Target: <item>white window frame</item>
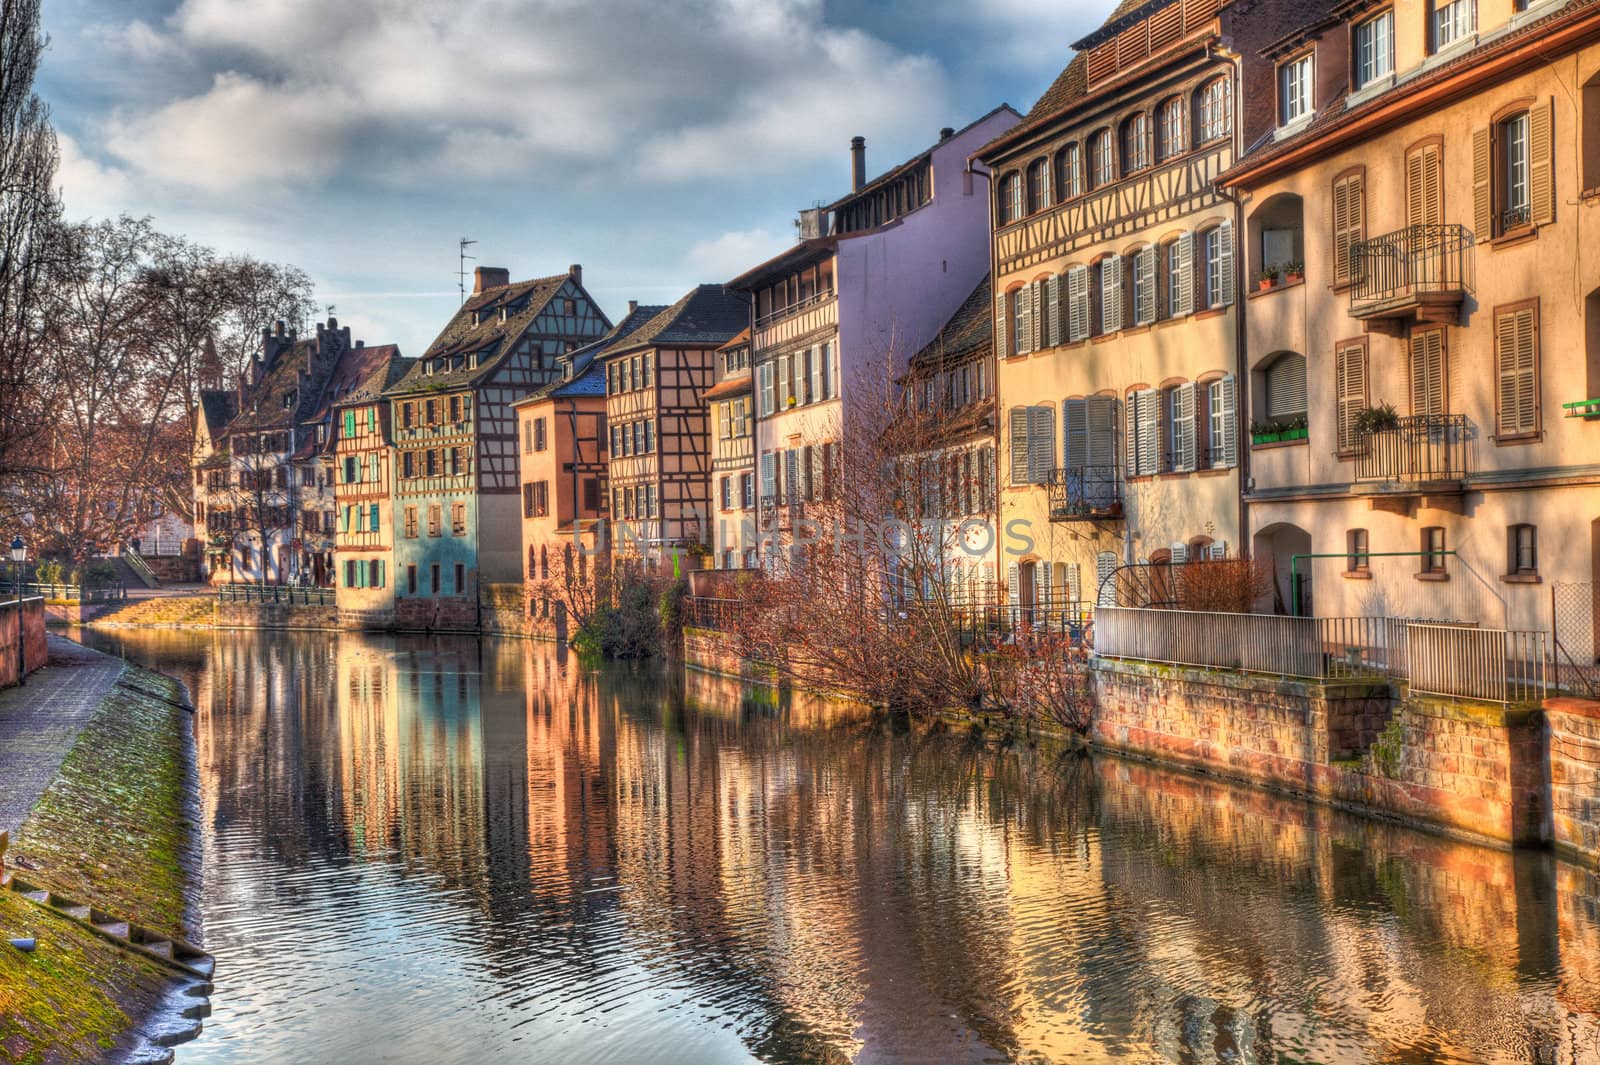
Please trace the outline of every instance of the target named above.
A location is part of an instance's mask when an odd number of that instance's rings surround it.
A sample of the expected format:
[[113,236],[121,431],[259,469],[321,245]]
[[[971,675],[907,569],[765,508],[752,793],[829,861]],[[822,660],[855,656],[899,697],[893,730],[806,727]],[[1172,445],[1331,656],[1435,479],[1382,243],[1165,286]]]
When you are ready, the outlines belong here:
[[1452,0],[1452,2],[1435,5],[1432,12],[1430,31],[1433,52],[1437,53],[1460,41],[1471,37],[1477,33],[1477,9],[1476,0]]
[[1284,127],[1291,126],[1310,117],[1314,109],[1314,53],[1307,52],[1282,64],[1279,69],[1279,126]]
[[1391,75],[1394,67],[1394,12],[1392,8],[1355,26],[1355,77],[1357,89],[1363,88]]
[[1527,213],[1531,211],[1531,121],[1529,112],[1523,112],[1501,121],[1500,129],[1503,145],[1503,174],[1504,192],[1500,205],[1501,217],[1518,208]]

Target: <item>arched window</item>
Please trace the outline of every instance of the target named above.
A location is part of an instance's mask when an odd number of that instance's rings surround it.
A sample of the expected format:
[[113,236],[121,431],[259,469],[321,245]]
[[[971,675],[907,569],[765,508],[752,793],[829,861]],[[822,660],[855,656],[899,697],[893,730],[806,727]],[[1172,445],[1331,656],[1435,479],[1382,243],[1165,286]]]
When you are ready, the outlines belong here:
[[1023,205],[1023,192],[1021,175],[1012,171],[1003,177],[1000,187],[1000,223],[1004,225],[1017,221],[1022,217]]
[[1149,115],[1145,112],[1139,112],[1126,119],[1123,123],[1121,133],[1122,173],[1129,174],[1147,168],[1151,161],[1151,136]]
[[1113,183],[1115,179],[1115,166],[1113,138],[1110,129],[1102,129],[1092,135],[1089,142],[1090,188],[1099,188]]
[[1224,76],[1209,81],[1199,89],[1196,95],[1196,113],[1197,143],[1206,143],[1229,135],[1232,130],[1232,103],[1231,82]]
[[1049,166],[1047,160],[1040,159],[1033,162],[1028,168],[1027,191],[1027,209],[1029,214],[1037,213],[1050,205],[1051,199]]
[[1079,145],[1071,144],[1062,149],[1055,157],[1056,168],[1055,183],[1057,202],[1063,202],[1083,195],[1083,181]]
[[1188,132],[1188,112],[1182,97],[1174,97],[1161,104],[1158,113],[1157,144],[1157,161],[1164,161],[1174,158],[1187,150]]

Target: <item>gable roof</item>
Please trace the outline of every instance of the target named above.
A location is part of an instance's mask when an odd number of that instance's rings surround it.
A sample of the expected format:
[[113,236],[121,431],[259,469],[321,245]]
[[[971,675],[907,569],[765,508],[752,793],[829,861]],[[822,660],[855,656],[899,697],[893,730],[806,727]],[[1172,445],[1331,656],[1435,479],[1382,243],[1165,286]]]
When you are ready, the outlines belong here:
[[200,394],[200,413],[203,424],[212,439],[216,440],[226,426],[237,415],[237,391],[230,390],[202,390]]
[[720,347],[748,326],[750,311],[749,299],[718,284],[702,284],[693,289],[673,305],[658,313],[634,333],[617,341],[598,352],[595,357],[602,360],[650,347],[660,347],[680,345]]
[[665,305],[636,305],[625,317],[604,336],[570,353],[573,368],[572,377],[548,384],[512,405],[518,407],[546,398],[568,398],[602,396],[606,393],[603,367],[596,357],[607,347],[635,333],[657,315],[668,309]]
[[415,366],[418,360],[402,356],[397,345],[383,345],[365,349],[370,352],[380,352],[381,364],[371,369],[340,395],[331,398],[331,406],[336,408],[355,403],[368,402],[378,398]]
[[913,371],[937,368],[991,350],[993,346],[992,331],[993,302],[991,296],[991,277],[986,274],[980,283],[952,316],[933,340],[913,357],[910,364]]
[[1000,112],[1008,112],[1021,118],[1009,104],[1003,102],[954,132],[947,138],[942,137],[939,141],[873,179],[864,183],[860,189],[852,191],[824,207],[828,211],[833,211],[859,198],[877,191],[880,187],[892,182],[931,158],[934,151],[942,145],[961,136]]

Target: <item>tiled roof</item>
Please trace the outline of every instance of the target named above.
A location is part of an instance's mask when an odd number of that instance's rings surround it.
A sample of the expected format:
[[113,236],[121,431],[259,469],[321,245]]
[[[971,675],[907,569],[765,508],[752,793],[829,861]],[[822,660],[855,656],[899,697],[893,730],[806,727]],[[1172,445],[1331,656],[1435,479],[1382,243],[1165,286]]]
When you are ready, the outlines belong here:
[[601,360],[644,348],[679,345],[719,347],[749,325],[750,305],[745,297],[720,285],[703,284],[692,290],[675,304],[659,313],[634,333],[615,342],[598,353],[596,358]]
[[[268,430],[293,427],[311,419],[322,404],[323,389],[329,379],[338,373],[338,360],[343,356],[348,339],[348,328],[319,328],[315,336],[288,342],[273,353],[271,363],[265,367],[259,380],[249,388],[228,428],[229,432]],[[329,355],[335,361],[329,366]]]
[[352,403],[365,402],[378,398],[404,376],[418,360],[401,356],[397,345],[384,345],[365,349],[369,351],[387,351],[387,356],[382,363],[374,368],[359,380],[344,394],[333,399],[332,405],[337,407]]
[[703,399],[709,401],[747,393],[752,390],[752,380],[749,374],[743,374],[739,376],[725,379],[715,384],[704,394]]
[[1480,66],[1501,52],[1515,50],[1551,30],[1556,23],[1596,16],[1600,11],[1600,0],[1569,0],[1550,13],[1501,34],[1475,48],[1464,51],[1438,66],[1410,78],[1354,107],[1347,107],[1348,93],[1342,91],[1324,103],[1305,127],[1284,140],[1270,140],[1266,137],[1248,150],[1241,161],[1219,177],[1219,184],[1229,184],[1233,175],[1251,170],[1319,137],[1335,135],[1339,130],[1392,103],[1398,98],[1459,75],[1467,69]]
[[1087,90],[1087,58],[1085,53],[1077,53],[1052,84],[1033,106],[1024,118],[1023,125],[1028,125],[1040,119],[1054,115],[1076,100],[1084,96]]
[[203,390],[200,395],[200,411],[205,425],[214,440],[237,413],[237,392],[233,390]]
[[[538,315],[572,277],[565,274],[490,287],[469,297],[408,373],[390,388],[392,394],[468,387],[497,368],[501,360]],[[472,372],[430,376],[422,372],[422,362],[444,354],[474,354],[478,357],[478,367]],[[502,307],[515,308],[502,322],[500,312]]]
[[977,353],[985,352],[992,348],[992,314],[991,279],[987,275],[931,342],[913,357],[911,364],[913,369],[931,368],[950,363]]
[[747,327],[725,344],[719,350],[725,351],[735,349],[749,345],[751,338],[751,330]]
[[772,277],[784,274],[810,260],[831,253],[836,249],[840,238],[833,236],[804,239],[766,261],[751,268],[726,284],[726,288],[744,290],[759,287],[762,282]]
[[638,305],[604,336],[570,353],[573,370],[572,377],[547,384],[513,406],[519,406],[538,399],[547,398],[604,396],[604,370],[596,356],[611,345],[635,333],[657,315],[668,309],[665,305]]

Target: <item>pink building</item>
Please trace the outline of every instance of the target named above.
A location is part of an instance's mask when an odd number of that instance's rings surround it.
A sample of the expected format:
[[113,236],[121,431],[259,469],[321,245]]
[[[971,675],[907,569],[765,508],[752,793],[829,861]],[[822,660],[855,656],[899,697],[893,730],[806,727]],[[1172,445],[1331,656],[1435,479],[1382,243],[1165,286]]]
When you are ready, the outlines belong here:
[[851,425],[852,406],[881,405],[915,353],[927,346],[989,271],[988,171],[969,160],[977,150],[1015,125],[1021,116],[1003,104],[961,130],[943,129],[936,145],[867,182],[864,138],[856,137],[851,145],[852,191],[833,204],[801,212],[799,243],[734,280],[727,287],[750,294],[752,309],[751,351],[756,416],[757,530],[774,547],[788,542],[807,505],[831,499],[843,427]]

